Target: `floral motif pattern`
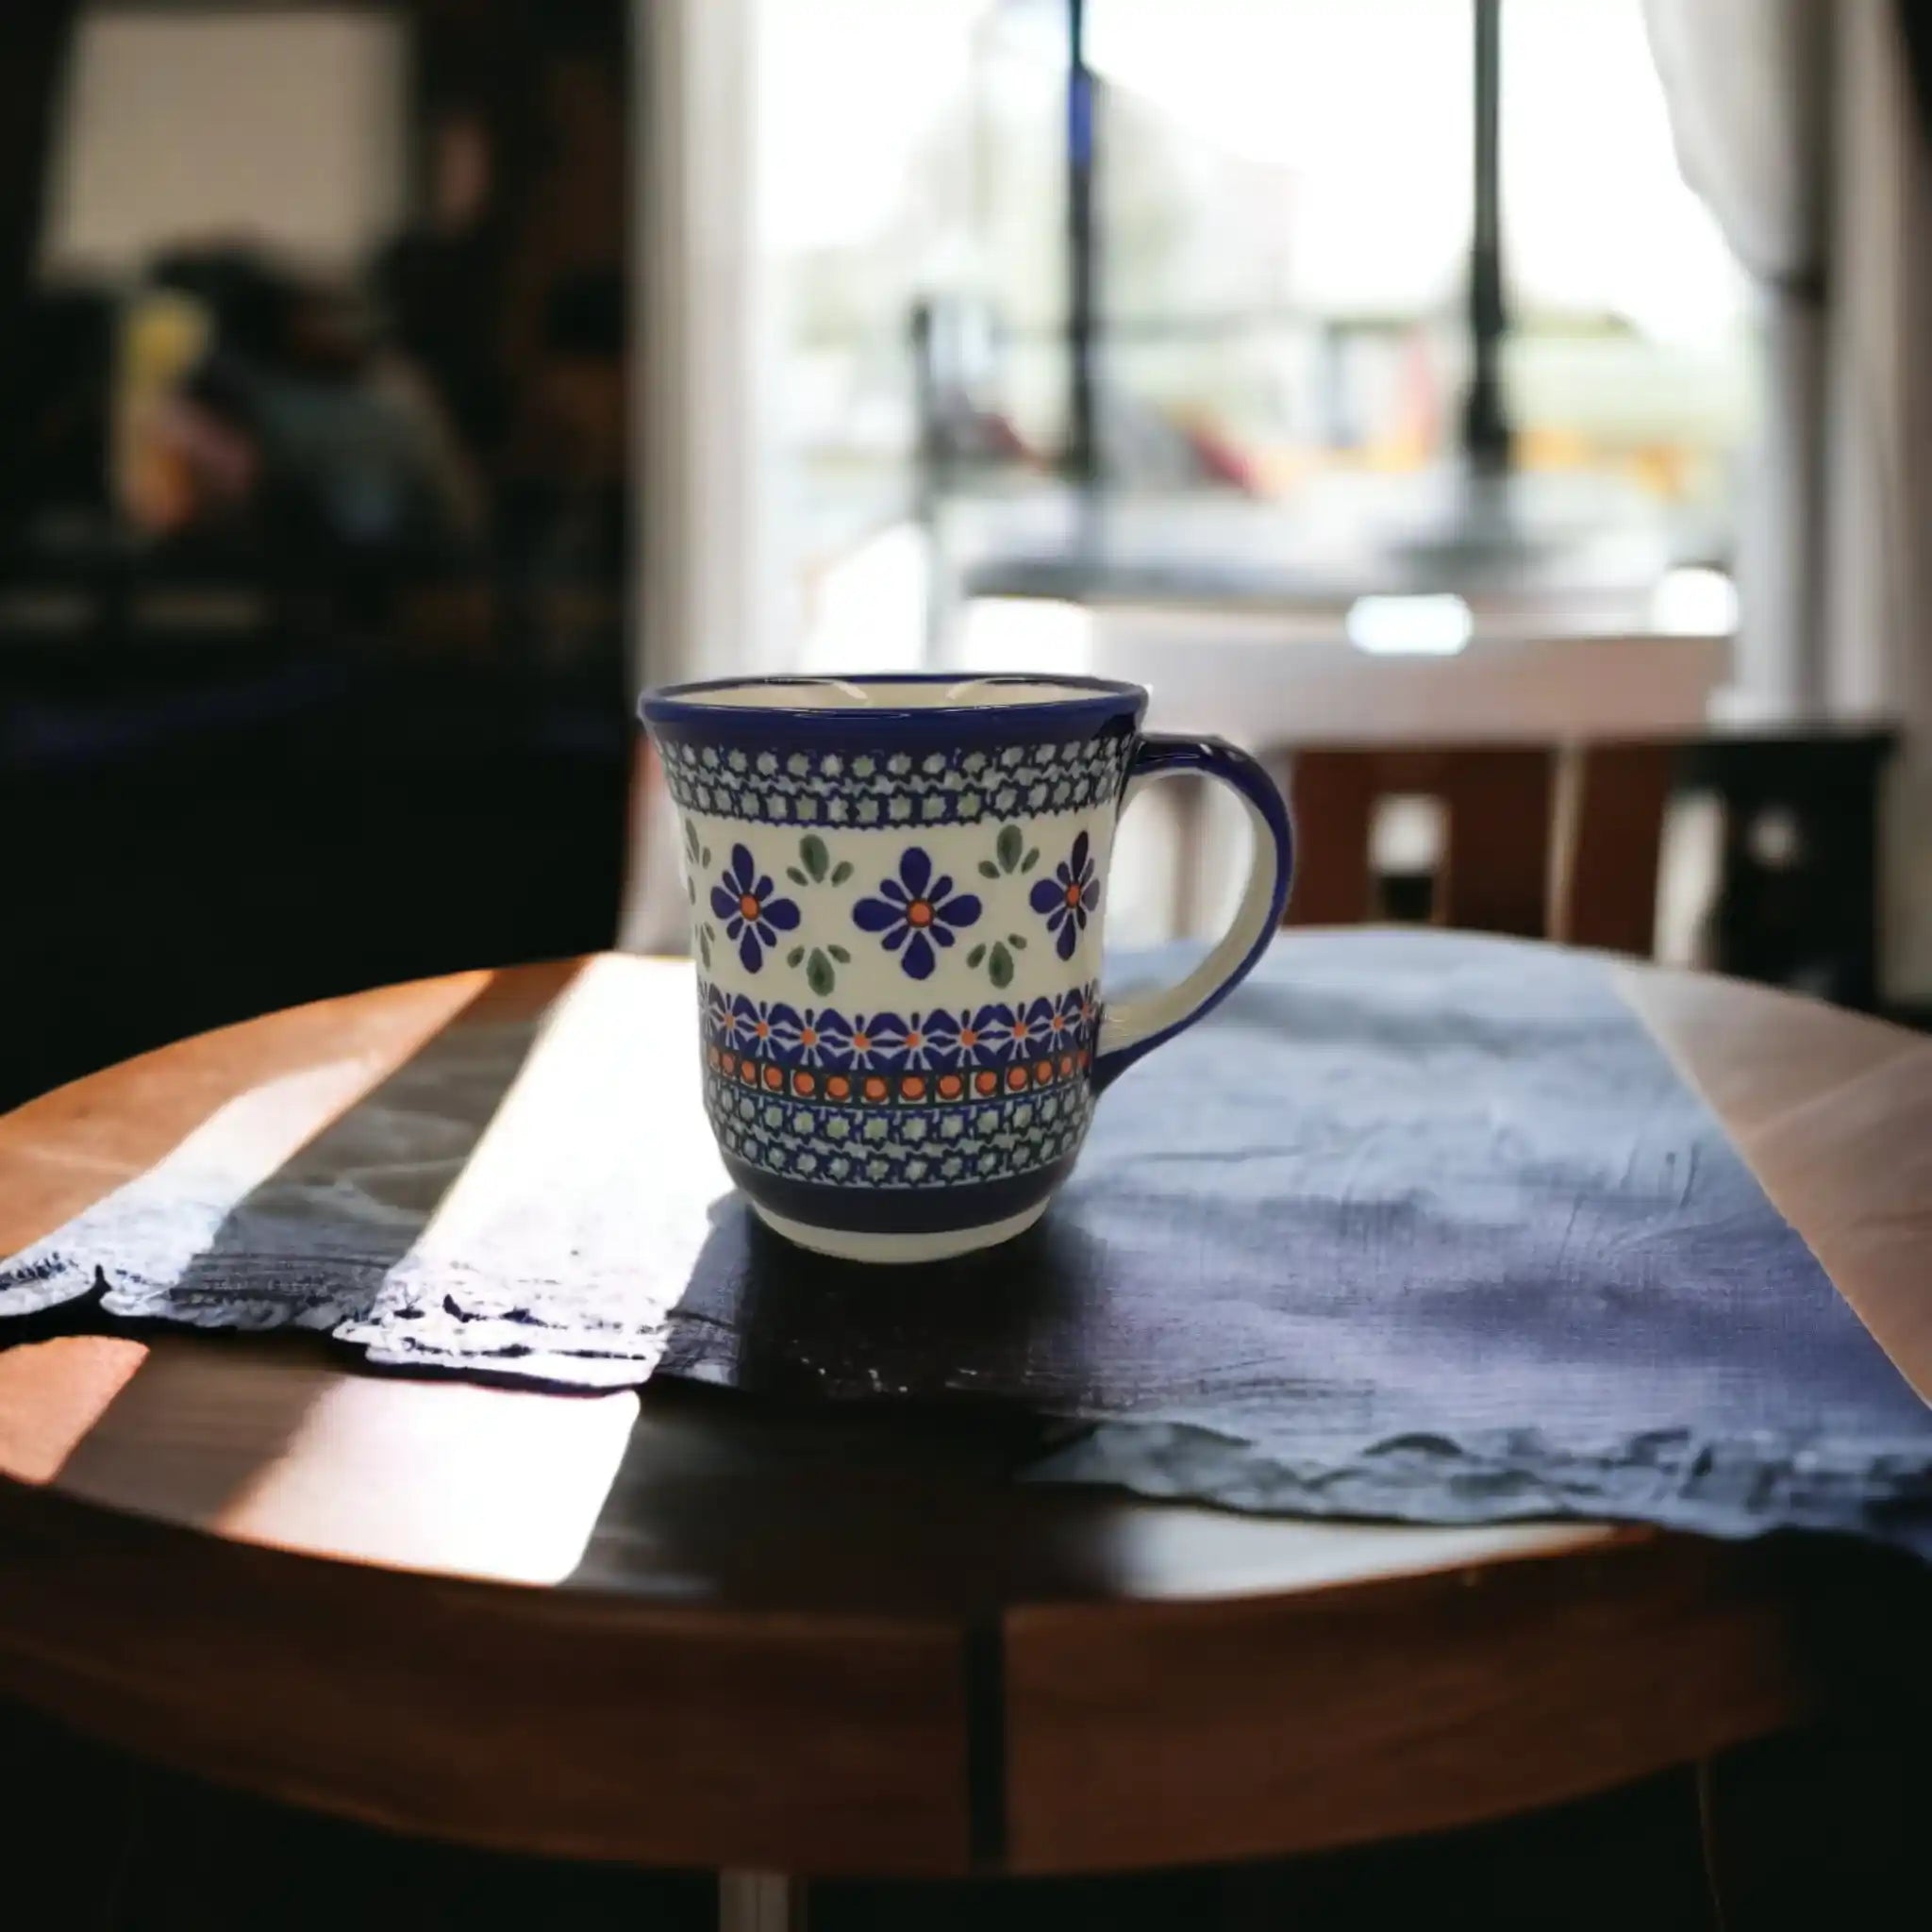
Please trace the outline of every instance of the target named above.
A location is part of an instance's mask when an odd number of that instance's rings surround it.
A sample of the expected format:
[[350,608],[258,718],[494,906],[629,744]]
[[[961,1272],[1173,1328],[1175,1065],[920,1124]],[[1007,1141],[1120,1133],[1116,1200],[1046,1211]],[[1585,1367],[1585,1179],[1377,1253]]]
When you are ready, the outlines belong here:
[[1092,911],[1097,908],[1100,893],[1088,833],[1083,830],[1074,838],[1068,860],[1057,867],[1053,878],[1040,880],[1033,887],[1028,900],[1034,911],[1044,916],[1048,930],[1056,935],[1056,949],[1061,958],[1070,960]]
[[1041,996],[1023,1007],[1016,1002],[1007,1032],[1006,1045],[1008,1058],[1014,1060],[1024,1060],[1044,1050],[1048,1042],[1051,1023],[1058,1009],[1058,1002]]
[[700,916],[696,906],[699,872],[711,864],[711,848],[703,844],[701,836],[694,823],[687,819],[683,825],[684,858],[682,868],[687,899],[692,909],[693,941],[703,968],[709,970],[716,932],[710,923]]
[[741,994],[731,1000],[724,1037],[742,1051],[757,1052],[774,1037],[776,1013],[782,1009]]
[[941,1035],[936,1036],[926,1015],[912,1010],[902,1017],[889,1014],[878,1018],[892,1067],[918,1072],[946,1069],[954,1064],[956,1050]]
[[983,877],[992,881],[1016,873],[1030,873],[1039,860],[1040,853],[1038,846],[1027,844],[1019,824],[1008,824],[1002,827],[996,838],[993,857],[979,860],[978,871]]
[[1095,987],[1090,983],[1064,993],[1055,1007],[1048,1024],[1052,1043],[1058,1044],[1062,1040],[1080,1041],[1091,1041],[1099,1017],[1099,1008]]
[[[842,858],[834,864],[823,838],[808,832],[799,842],[800,864],[786,866],[786,876],[802,890],[808,891],[820,885],[841,886],[853,875],[853,862]],[[822,999],[830,995],[836,987],[838,967],[851,964],[851,954],[841,945],[829,941],[823,945],[795,944],[788,953],[785,963],[795,970],[803,961],[809,991]]]
[[[1003,824],[986,847],[953,838],[905,844],[858,841],[804,834],[796,839],[797,862],[731,839],[733,830],[687,816],[682,824],[687,890],[692,900],[692,944],[705,977],[726,971],[726,946],[747,973],[759,974],[778,961],[801,981],[789,994],[795,1005],[862,996],[844,974],[855,964],[856,932],[873,936],[907,978],[924,982],[948,970],[950,996],[962,995],[961,979],[983,976],[996,998],[1021,986],[1029,944],[1040,944],[1039,920],[1046,923],[1048,942],[1062,960],[1074,961],[1089,932],[1097,935],[1107,827],[1091,822],[1073,832],[1065,862],[1050,868],[1020,823]],[[691,862],[709,863],[708,836],[729,858],[709,887],[692,884]],[[968,891],[954,881],[974,864],[990,883]],[[869,891],[864,883],[882,864],[887,874]]]
[[836,1011],[808,1008],[799,1010],[787,1004],[776,1004],[772,1010],[772,1036],[795,1064],[810,1068],[836,1063],[845,1022]]
[[1094,1043],[1101,1012],[1096,988],[1090,982],[1054,997],[1042,996],[1029,1002],[848,1014],[831,1008],[805,1008],[705,989],[701,1003],[707,1045],[791,1068],[889,1073],[1002,1070],[1017,1064],[1051,1061],[1059,1078],[1083,1069]]
[[759,873],[748,846],[736,843],[720,885],[714,886],[709,898],[714,914],[725,924],[726,937],[737,943],[741,961],[748,973],[757,974],[761,968],[764,950],[776,947],[778,932],[794,930],[800,924],[800,910],[793,901],[775,894],[773,877]]
[[971,892],[953,895],[954,882],[948,874],[935,877],[930,858],[922,847],[910,846],[901,856],[897,876],[880,880],[878,897],[860,897],[851,909],[854,922],[862,930],[878,935],[886,950],[898,953],[903,971],[914,979],[929,978],[938,960],[934,943],[946,948],[956,944],[956,929],[973,926],[981,918],[981,901]]
[[828,1065],[863,1070],[889,1069],[896,1065],[902,1033],[899,1020],[891,1014],[870,1015],[856,1010],[849,1019],[831,1009],[821,1015]]
[[1112,725],[1073,741],[935,749],[708,742],[708,729],[658,737],[672,791],[681,809],[702,1015],[700,1050],[708,1113],[733,1167],[830,1187],[940,1189],[1024,1176],[1044,1188],[1077,1151],[1092,1109],[1101,1008],[1085,957],[1097,946],[1104,858],[1135,741],[1131,728]]
[[762,1000],[700,986],[706,1104],[725,1152],[764,1171],[824,1184],[873,1188],[964,1186],[1030,1173],[1075,1153],[1093,1108],[1090,1069],[1101,1013],[1093,983],[1031,1001],[866,1013]]
[[1010,1026],[1010,1008],[990,1004],[975,1008],[935,1009],[925,1016],[925,1028],[939,1063],[957,1068],[994,1064]]

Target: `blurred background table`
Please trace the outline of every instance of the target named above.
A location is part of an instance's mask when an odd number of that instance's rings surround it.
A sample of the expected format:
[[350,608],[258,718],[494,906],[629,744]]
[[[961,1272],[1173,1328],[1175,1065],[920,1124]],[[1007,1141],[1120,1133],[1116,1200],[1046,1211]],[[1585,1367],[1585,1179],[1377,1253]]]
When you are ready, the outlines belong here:
[[[1799,988],[1867,1011],[1879,1003],[1879,814],[1895,730],[1748,698],[1739,688],[1738,598],[1725,576],[1677,555],[1631,495],[1597,480],[1528,475],[1486,480],[1441,470],[1425,475],[1333,477],[1293,505],[1158,491],[1124,493],[1047,483],[934,499],[925,526],[935,613],[922,660],[973,674],[1021,669],[1124,678],[1149,687],[1160,726],[1227,737],[1262,755],[1296,800],[1304,847],[1291,918],[1313,925],[1393,917],[1600,946]],[[1225,857],[1236,823],[1201,788],[1166,787],[1153,810],[1155,840],[1130,832],[1126,901],[1140,937],[1214,930],[1238,885]]]

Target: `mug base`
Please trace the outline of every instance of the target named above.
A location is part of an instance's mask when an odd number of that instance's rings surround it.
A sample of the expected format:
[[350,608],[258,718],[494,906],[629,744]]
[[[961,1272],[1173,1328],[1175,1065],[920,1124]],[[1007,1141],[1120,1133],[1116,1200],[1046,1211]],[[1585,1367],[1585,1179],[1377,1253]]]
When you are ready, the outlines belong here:
[[907,1265],[947,1260],[1003,1243],[1021,1235],[1041,1218],[1050,1203],[1049,1198],[1001,1221],[977,1226],[925,1233],[868,1233],[818,1226],[775,1214],[754,1201],[750,1204],[760,1220],[776,1234],[808,1251],[839,1258],[874,1265]]

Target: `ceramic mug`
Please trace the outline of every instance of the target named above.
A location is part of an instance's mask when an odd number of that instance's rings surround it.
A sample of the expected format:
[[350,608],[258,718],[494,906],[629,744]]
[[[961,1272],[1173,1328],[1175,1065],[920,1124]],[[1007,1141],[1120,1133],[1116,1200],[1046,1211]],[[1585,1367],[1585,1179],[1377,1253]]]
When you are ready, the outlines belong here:
[[[1222,741],[1141,733],[1148,693],[1136,685],[1082,677],[920,675],[747,678],[659,688],[641,702],[676,807],[697,965],[705,1105],[731,1178],[769,1226],[806,1248],[862,1261],[912,1262],[952,1257],[1013,1238],[1038,1219],[1077,1158],[1097,1096],[1129,1066],[1210,1010],[1256,964],[1280,922],[1293,865],[1291,828],[1281,795],[1256,760]],[[1104,1008],[1099,980],[1109,862],[1118,813],[1138,780],[1185,771],[1223,779],[1244,802],[1255,837],[1251,874],[1232,926],[1202,964],[1174,988]]]

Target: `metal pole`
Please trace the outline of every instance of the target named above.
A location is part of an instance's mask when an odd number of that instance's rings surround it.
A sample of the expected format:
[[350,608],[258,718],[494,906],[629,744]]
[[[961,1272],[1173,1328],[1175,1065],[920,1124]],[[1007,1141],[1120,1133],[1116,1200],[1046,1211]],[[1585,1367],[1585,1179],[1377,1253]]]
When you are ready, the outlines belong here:
[[806,1887],[803,1882],[769,1874],[726,1872],[719,1874],[719,1932],[807,1932]]
[[1501,0],[1473,0],[1474,35],[1474,213],[1468,306],[1473,367],[1463,412],[1463,448],[1468,468],[1476,476],[1498,476],[1509,468],[1511,438],[1501,385],[1500,352],[1507,323],[1504,291],[1500,210],[1500,170]]

